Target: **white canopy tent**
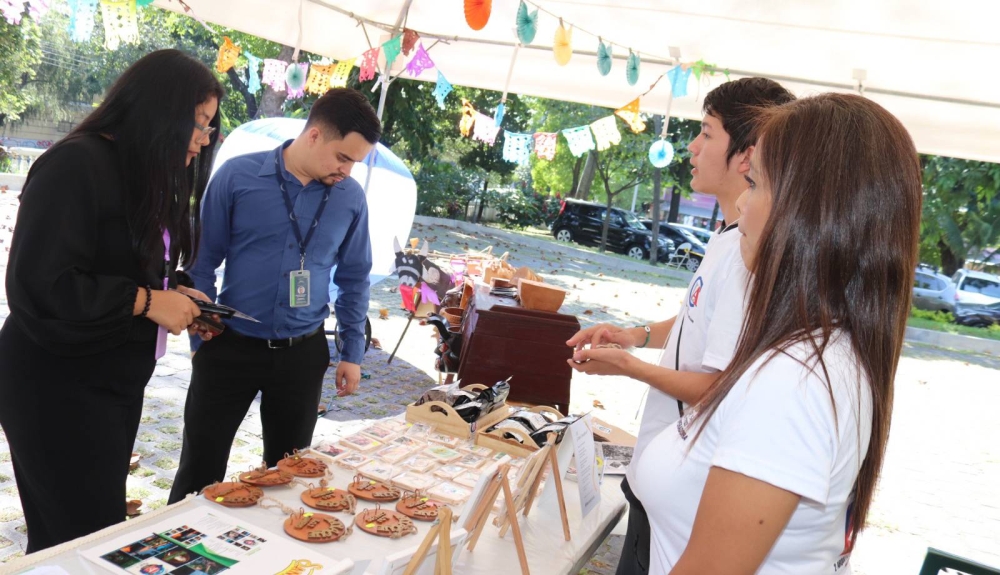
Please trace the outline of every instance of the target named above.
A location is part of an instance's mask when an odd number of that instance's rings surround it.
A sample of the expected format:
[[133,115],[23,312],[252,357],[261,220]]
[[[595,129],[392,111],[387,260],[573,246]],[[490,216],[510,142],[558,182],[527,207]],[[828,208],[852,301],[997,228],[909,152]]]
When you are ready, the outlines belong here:
[[[991,67],[1000,61],[1000,42],[996,38],[996,23],[1000,21],[1000,3],[990,0],[760,0],[756,2],[729,0],[531,0],[528,8],[541,7],[535,41],[519,49],[509,83],[509,92],[619,108],[646,91],[659,76],[678,63],[671,56],[671,47],[679,48],[680,62],[704,61],[730,71],[732,78],[757,75],[773,78],[800,96],[827,91],[858,91],[889,109],[908,127],[920,152],[1000,163],[1000,80]],[[484,29],[475,32],[466,24],[462,0],[183,0],[197,18],[340,60],[351,58],[388,39],[391,31],[406,27],[419,32],[436,65],[452,84],[503,91],[517,40],[514,28],[519,0],[492,0],[492,15]],[[700,119],[703,94],[726,79],[720,74],[697,81],[692,76],[688,96],[673,100],[672,116]],[[556,65],[551,49],[559,18],[573,27],[573,57],[567,66]],[[641,100],[643,112],[664,113],[671,89],[666,78]],[[609,76],[600,76],[596,64],[597,35],[614,44],[614,65]],[[642,56],[639,80],[633,87],[626,82],[625,63],[630,47]],[[155,5],[177,11],[185,11],[179,0],[155,0]],[[434,69],[423,72],[420,80],[436,81]],[[401,69],[406,58],[400,56],[392,72]]]

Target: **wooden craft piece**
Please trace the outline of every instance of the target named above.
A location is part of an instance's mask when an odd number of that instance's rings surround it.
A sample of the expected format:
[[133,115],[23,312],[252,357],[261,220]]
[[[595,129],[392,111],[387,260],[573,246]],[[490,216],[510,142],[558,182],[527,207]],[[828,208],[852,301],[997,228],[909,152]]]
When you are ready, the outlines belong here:
[[256,505],[263,496],[263,491],[258,487],[240,482],[226,482],[210,485],[203,490],[203,495],[210,501],[228,507],[247,507]]
[[309,507],[323,511],[332,512],[343,511],[354,515],[356,507],[356,500],[355,496],[343,490],[330,487],[321,487],[306,490],[301,495],[302,502]]
[[395,501],[400,498],[401,494],[399,489],[390,486],[374,480],[370,480],[359,474],[354,477],[353,481],[349,486],[349,493],[359,499],[376,502],[388,502]]
[[422,521],[435,521],[438,517],[440,509],[448,506],[442,502],[430,498],[419,491],[406,494],[396,505],[396,510],[409,518]]
[[312,478],[323,477],[326,473],[328,468],[327,464],[317,459],[309,457],[305,457],[295,454],[282,459],[278,462],[277,466],[279,470],[289,473],[295,476]]
[[284,531],[292,537],[301,541],[313,543],[323,543],[339,541],[349,536],[353,528],[345,527],[344,523],[335,517],[322,513],[305,512],[299,511],[288,517],[284,523]]
[[263,467],[239,474],[239,480],[245,483],[261,487],[268,487],[289,484],[293,479],[293,475],[285,471],[275,468],[270,469]]
[[382,509],[376,505],[376,509],[365,509],[355,517],[355,524],[364,531],[374,535],[395,539],[411,534],[417,534],[417,529],[412,520],[403,514]]

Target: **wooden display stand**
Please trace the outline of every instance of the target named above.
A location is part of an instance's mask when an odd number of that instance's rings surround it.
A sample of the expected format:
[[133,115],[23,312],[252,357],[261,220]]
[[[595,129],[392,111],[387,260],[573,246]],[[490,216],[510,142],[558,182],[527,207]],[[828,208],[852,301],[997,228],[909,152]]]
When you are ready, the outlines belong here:
[[474,293],[469,300],[462,328],[463,342],[458,378],[464,381],[491,382],[512,378],[508,401],[551,406],[565,413],[569,407],[572,370],[566,361],[572,358],[573,351],[565,342],[580,330],[580,324],[575,316],[522,309],[514,299],[490,295],[490,286],[476,283]]
[[414,575],[422,564],[430,548],[437,538],[438,544],[437,559],[434,572],[435,575],[452,575],[451,527],[452,521],[452,510],[446,506],[439,510],[438,520],[434,523],[427,535],[418,548],[417,552],[404,571],[403,575]]
[[[441,401],[429,401],[420,405],[410,404],[406,410],[406,421],[413,423],[423,423],[434,427],[439,431],[463,439],[471,439],[476,429],[485,429],[505,419],[509,415],[510,409],[505,403],[471,424],[463,420],[453,407]],[[473,384],[460,388],[465,391],[476,392],[489,388],[483,384]]]
[[[496,423],[484,426],[476,434],[475,444],[481,446],[520,457],[529,457],[538,451],[540,447],[531,437],[515,429],[498,429],[489,432],[485,431]],[[548,413],[555,416],[557,420],[565,417],[559,411],[547,406],[543,405],[530,408],[529,411],[536,413]],[[505,433],[515,435],[520,441],[503,437]]]
[[[514,514],[521,510],[526,518],[530,511],[539,490],[546,466],[551,465],[552,478],[555,483],[565,540],[569,541],[571,537],[562,482],[555,445],[555,434],[549,434],[548,443],[536,454],[527,461],[518,479],[518,486],[517,495],[514,499]],[[496,521],[500,529],[500,537],[504,537],[508,528],[514,525],[509,512],[498,517]]]
[[514,539],[522,574],[530,575],[526,553],[520,528],[516,515],[515,500],[510,487],[508,476],[510,468],[509,464],[504,464],[499,467],[473,512],[466,520],[464,527],[470,534],[470,540],[467,548],[470,552],[474,550],[482,531],[488,520],[494,502],[502,489],[505,503],[504,507],[507,511],[508,520],[513,529]]

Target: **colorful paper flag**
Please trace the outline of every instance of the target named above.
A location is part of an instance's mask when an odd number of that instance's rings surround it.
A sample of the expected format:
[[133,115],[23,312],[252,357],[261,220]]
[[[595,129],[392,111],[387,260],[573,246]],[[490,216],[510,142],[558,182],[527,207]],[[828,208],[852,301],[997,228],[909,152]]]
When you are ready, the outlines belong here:
[[123,43],[137,44],[139,35],[137,21],[135,0],[101,0],[102,16],[105,28],[105,47],[109,50],[116,50]]
[[346,87],[351,72],[355,66],[356,58],[351,58],[337,63],[330,77],[328,88],[339,88]]
[[500,129],[496,124],[494,119],[481,113],[477,112],[473,134],[473,139],[481,141],[490,145],[493,145]]
[[459,125],[462,136],[467,137],[469,136],[476,121],[476,111],[471,103],[463,99],[462,114]]
[[533,137],[534,139],[534,146],[537,157],[550,161],[554,159],[556,151],[557,133],[536,132]]
[[264,61],[247,51],[243,53],[248,63],[247,73],[248,87],[248,92],[255,93],[261,90],[260,69],[260,65]]
[[562,132],[568,143],[572,154],[576,157],[579,157],[591,150],[595,149],[595,145],[590,126],[581,126],[576,128],[564,129]]
[[262,82],[278,92],[286,90],[285,76],[288,65],[286,62],[274,59],[265,59],[262,78]]
[[69,30],[72,42],[86,42],[90,40],[95,24],[95,17],[98,4],[98,0],[69,0],[70,11],[70,17]]
[[411,286],[400,284],[399,287],[399,291],[404,308],[411,312],[416,312],[416,307],[414,299],[414,290]]
[[682,97],[687,95],[687,87],[689,78],[691,74],[691,69],[684,69],[679,65],[668,71],[667,75],[671,85],[671,89],[675,98]]
[[24,8],[25,0],[0,0],[0,11],[9,25],[19,25],[21,21]]
[[388,73],[391,69],[394,62],[400,53],[402,48],[401,47],[402,35],[400,34],[382,44],[382,49],[384,53],[386,61],[386,72]]
[[219,50],[216,65],[216,70],[220,73],[225,73],[234,66],[241,52],[241,48],[233,43],[229,36],[224,36],[224,41]]
[[645,122],[642,120],[639,108],[641,99],[637,98],[625,106],[616,110],[615,114],[624,120],[635,133],[639,133],[645,130],[646,126]]
[[291,63],[286,70],[286,76],[285,78],[287,90],[287,99],[292,99],[304,97],[304,92],[309,64],[305,62],[302,63]]
[[407,57],[416,45],[419,38],[419,34],[412,30],[404,28],[402,43],[402,54]]
[[413,57],[406,66],[406,70],[412,77],[417,78],[423,71],[434,67],[434,63],[431,59],[421,43],[418,47],[416,52]]
[[439,108],[444,109],[445,107],[445,100],[447,96],[453,89],[451,84],[439,70],[438,71],[437,82],[433,93],[437,101]]
[[331,75],[336,65],[335,64],[325,65],[321,65],[313,64],[310,69],[305,89],[308,93],[316,95],[323,95],[330,89]]
[[505,130],[504,136],[503,159],[509,162],[514,162],[522,165],[528,163],[530,159],[533,138],[531,134],[509,132]]
[[590,127],[595,138],[598,151],[602,151],[620,143],[622,138],[617,126],[616,120],[613,114],[592,123]]
[[359,80],[363,82],[374,79],[377,66],[379,52],[380,48],[376,47],[365,52],[363,55]]

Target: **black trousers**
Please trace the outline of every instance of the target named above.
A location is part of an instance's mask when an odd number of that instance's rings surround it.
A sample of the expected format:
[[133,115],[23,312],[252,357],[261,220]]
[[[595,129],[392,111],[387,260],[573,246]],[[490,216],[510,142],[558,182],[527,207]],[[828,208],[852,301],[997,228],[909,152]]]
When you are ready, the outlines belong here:
[[249,338],[227,331],[203,344],[193,359],[193,371],[186,401],[181,459],[168,502],[173,503],[215,482],[224,480],[231,447],[239,427],[258,393],[262,393],[260,409],[263,429],[264,459],[270,468],[287,454],[310,445],[316,422],[324,375],[329,365],[329,349],[324,331],[320,330],[294,346],[281,349],[270,349],[265,340]]
[[12,318],[8,318],[0,334],[0,423],[9,443],[15,477],[28,531],[28,554],[95,532],[126,519],[126,485],[129,463],[141,416],[144,389],[155,367],[155,342],[128,343],[110,352],[84,357],[55,356],[31,341]]
[[650,527],[647,515],[641,503],[630,489],[627,479],[623,479],[621,486],[623,492],[629,505],[629,516],[627,530],[618,566],[615,575],[647,575],[649,567],[650,547]]

